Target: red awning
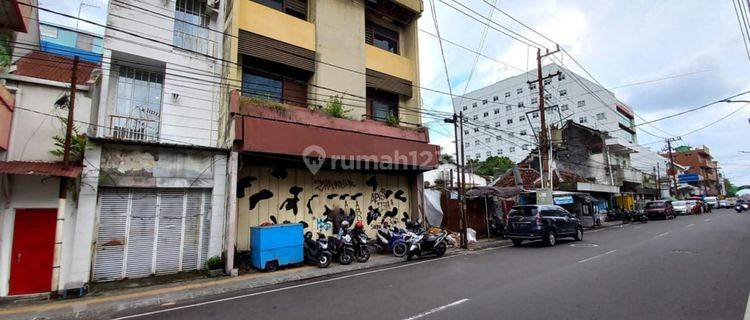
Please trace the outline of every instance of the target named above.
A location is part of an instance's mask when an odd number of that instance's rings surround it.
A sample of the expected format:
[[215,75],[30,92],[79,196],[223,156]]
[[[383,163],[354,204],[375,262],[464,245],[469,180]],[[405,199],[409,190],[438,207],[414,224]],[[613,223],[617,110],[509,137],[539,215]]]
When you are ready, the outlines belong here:
[[30,175],[53,176],[74,178],[80,175],[83,167],[79,165],[69,165],[67,169],[64,169],[62,163],[56,162],[40,162],[18,161],[2,161],[0,164],[0,173],[5,174]]

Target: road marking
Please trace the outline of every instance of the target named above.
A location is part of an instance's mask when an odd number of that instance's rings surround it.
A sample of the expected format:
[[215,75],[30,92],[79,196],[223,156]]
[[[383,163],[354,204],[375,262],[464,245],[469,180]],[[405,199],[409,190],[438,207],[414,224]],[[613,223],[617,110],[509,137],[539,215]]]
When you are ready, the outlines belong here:
[[746,305],[746,308],[743,320],[750,320],[750,293],[748,296],[748,301]]
[[403,319],[406,320],[413,320],[421,318],[429,315],[443,310],[460,304],[468,301],[469,299],[465,298],[460,300],[459,300],[430,310],[413,316],[408,318]]
[[712,221],[710,220],[712,219],[708,218],[703,220],[706,222]]
[[462,253],[449,256],[414,262],[390,267],[357,273],[305,283],[262,291],[224,298],[170,308],[120,317],[111,320],[119,320],[130,319],[169,312],[174,311],[229,301],[256,296],[283,291],[330,282],[386,271],[432,262],[438,261],[455,257],[465,256],[469,253]]
[[662,233],[658,235],[657,235],[653,238],[658,238],[669,234],[669,232],[666,232]]
[[633,228],[638,229],[644,228],[642,226],[638,226]]
[[693,223],[690,224],[685,227],[688,228],[695,226],[695,224],[691,224]]
[[613,253],[617,251],[617,249],[616,249],[591,257],[578,261],[580,263],[586,262],[603,256]]

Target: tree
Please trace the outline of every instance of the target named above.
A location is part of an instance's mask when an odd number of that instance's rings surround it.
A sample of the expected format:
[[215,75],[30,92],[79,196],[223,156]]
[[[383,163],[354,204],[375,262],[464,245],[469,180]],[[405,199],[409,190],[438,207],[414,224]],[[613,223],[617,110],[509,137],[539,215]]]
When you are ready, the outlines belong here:
[[445,164],[455,164],[455,162],[454,157],[450,154],[441,154],[440,161],[440,163]]
[[728,180],[730,179],[724,179],[724,182],[726,190],[727,196],[732,197],[736,196],[736,194],[738,190],[737,186],[735,186]]
[[484,176],[494,176],[505,173],[509,169],[513,168],[515,165],[515,163],[507,157],[503,156],[489,156],[485,161],[481,162],[474,166],[476,174]]

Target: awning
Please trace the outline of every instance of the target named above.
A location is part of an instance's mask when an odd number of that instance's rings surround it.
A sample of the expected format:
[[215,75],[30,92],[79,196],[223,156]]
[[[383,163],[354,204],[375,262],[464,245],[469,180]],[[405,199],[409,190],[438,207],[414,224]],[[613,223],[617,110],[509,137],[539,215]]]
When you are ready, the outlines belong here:
[[67,169],[63,169],[63,164],[58,162],[40,162],[18,161],[2,161],[0,164],[0,173],[5,174],[28,175],[53,176],[74,178],[80,175],[83,167],[79,165],[69,165]]

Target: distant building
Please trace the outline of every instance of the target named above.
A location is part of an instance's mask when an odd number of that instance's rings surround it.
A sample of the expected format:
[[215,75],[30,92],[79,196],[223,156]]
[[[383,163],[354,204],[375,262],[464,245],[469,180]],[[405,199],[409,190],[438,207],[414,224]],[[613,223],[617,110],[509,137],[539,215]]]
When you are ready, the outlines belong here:
[[[453,99],[454,104],[458,110],[463,112],[467,123],[464,127],[464,147],[467,158],[483,160],[490,156],[506,156],[515,162],[521,161],[533,149],[540,126],[538,110],[539,91],[535,83],[530,84],[526,82],[537,78],[537,70],[532,70],[526,73],[511,77]],[[558,106],[548,109],[546,116],[547,124],[561,126],[567,119],[597,130],[608,132],[610,136],[619,138],[630,143],[636,143],[637,139],[634,124],[634,114],[631,108],[617,99],[612,92],[595,84],[557,64],[549,64],[542,68],[544,75],[560,71],[560,75],[545,82],[545,106]]]
[[[679,176],[679,183],[689,183],[698,187],[703,195],[708,195],[715,196],[721,194],[721,189],[717,162],[713,160],[709,148],[704,145],[699,148],[693,148],[685,146],[681,146],[674,149],[672,153],[674,162],[688,168],[685,173]],[[668,156],[668,153],[663,153],[662,156]]]
[[56,25],[48,23],[39,23],[39,36],[40,48],[42,51],[51,53],[62,56],[71,57],[78,56],[82,60],[98,63],[102,61],[103,44],[103,40],[102,36],[84,31]]

